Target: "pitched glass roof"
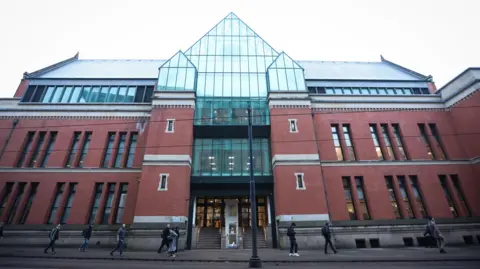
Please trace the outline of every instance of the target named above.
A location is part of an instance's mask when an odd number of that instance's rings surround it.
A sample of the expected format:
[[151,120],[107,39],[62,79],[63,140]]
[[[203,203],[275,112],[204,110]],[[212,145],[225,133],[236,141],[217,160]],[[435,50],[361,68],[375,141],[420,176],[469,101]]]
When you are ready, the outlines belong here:
[[176,90],[195,91],[195,77],[197,72],[195,67],[181,51],[176,54],[170,59],[161,66],[159,70],[159,74],[158,85],[157,90]]
[[305,91],[306,89],[305,84],[304,71],[302,67],[300,66],[287,55],[283,51],[272,64],[268,67],[269,89],[271,91]]

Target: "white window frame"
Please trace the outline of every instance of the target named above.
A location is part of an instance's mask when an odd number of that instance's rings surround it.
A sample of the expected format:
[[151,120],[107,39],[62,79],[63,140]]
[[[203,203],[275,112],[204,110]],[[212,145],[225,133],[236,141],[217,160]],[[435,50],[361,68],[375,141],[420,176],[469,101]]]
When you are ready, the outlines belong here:
[[[297,119],[290,119],[288,120],[290,133],[298,133],[298,128]],[[295,130],[292,130],[292,122],[295,128]]]
[[[165,132],[168,133],[174,133],[174,129],[175,119],[167,119],[166,122],[166,127]],[[171,123],[172,128],[173,129],[169,130],[169,124],[171,121],[172,125]]]
[[[306,188],[304,177],[304,173],[295,173],[295,177],[296,189],[299,190],[305,190]],[[298,183],[298,179],[299,175],[301,178],[301,180],[303,187],[300,187]]]
[[[157,190],[160,191],[167,191],[168,189],[168,180],[169,174],[166,174],[164,173],[159,175],[160,177],[158,188]],[[164,176],[165,178],[165,188],[161,188],[162,184],[162,180]]]

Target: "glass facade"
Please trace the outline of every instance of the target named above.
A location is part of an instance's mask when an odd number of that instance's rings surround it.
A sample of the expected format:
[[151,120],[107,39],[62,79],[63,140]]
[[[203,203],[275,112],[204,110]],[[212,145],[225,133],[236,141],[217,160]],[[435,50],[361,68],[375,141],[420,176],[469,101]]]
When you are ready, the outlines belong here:
[[195,125],[248,125],[248,114],[247,109],[250,104],[252,111],[252,125],[270,125],[268,102],[265,98],[248,99],[244,98],[198,98],[195,111]]
[[269,89],[271,91],[306,91],[305,81],[303,69],[288,56],[282,52],[277,58],[270,66],[268,69]]
[[[195,139],[194,146],[194,154],[192,176],[249,176],[250,172],[250,166],[249,147],[247,139]],[[269,143],[268,139],[253,139],[253,163],[254,175],[261,176],[271,176],[271,164]]]
[[179,52],[166,62],[160,67],[159,72],[158,86],[157,90],[174,91],[195,91],[195,77],[197,72],[195,67],[190,61],[182,52]]
[[407,95],[430,94],[429,88],[376,88],[368,87],[370,88],[348,87],[335,88],[329,87],[314,87],[312,86],[308,88],[309,93],[314,94],[320,94],[343,95]]

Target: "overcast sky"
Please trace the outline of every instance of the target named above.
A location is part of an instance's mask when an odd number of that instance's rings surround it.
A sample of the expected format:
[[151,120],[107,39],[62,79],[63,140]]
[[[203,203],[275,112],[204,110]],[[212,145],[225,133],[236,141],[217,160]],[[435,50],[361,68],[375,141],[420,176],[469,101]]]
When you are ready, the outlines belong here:
[[359,61],[380,61],[380,54],[389,60],[426,75],[432,75],[439,88],[468,67],[480,66],[479,25],[478,13],[480,0],[405,0],[399,1],[377,0],[296,0],[292,1],[258,0],[217,0],[181,0],[169,1],[151,0],[83,0],[79,1],[61,0],[0,0],[0,97],[12,97],[25,71],[31,72],[70,57],[79,51],[81,59],[167,59],[180,49],[185,50],[230,12],[233,12],[278,51],[284,51],[296,60]]

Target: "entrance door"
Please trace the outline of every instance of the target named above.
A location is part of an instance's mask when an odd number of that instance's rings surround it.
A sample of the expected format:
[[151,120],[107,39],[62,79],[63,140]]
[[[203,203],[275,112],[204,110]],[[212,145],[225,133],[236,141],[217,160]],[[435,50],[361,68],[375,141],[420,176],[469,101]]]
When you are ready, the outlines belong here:
[[251,209],[249,204],[242,204],[241,207],[241,212],[240,216],[241,220],[241,226],[244,227],[251,227]]
[[220,228],[221,222],[221,215],[222,207],[219,205],[215,205],[213,206],[207,206],[205,223],[204,226],[207,227],[213,227]]

